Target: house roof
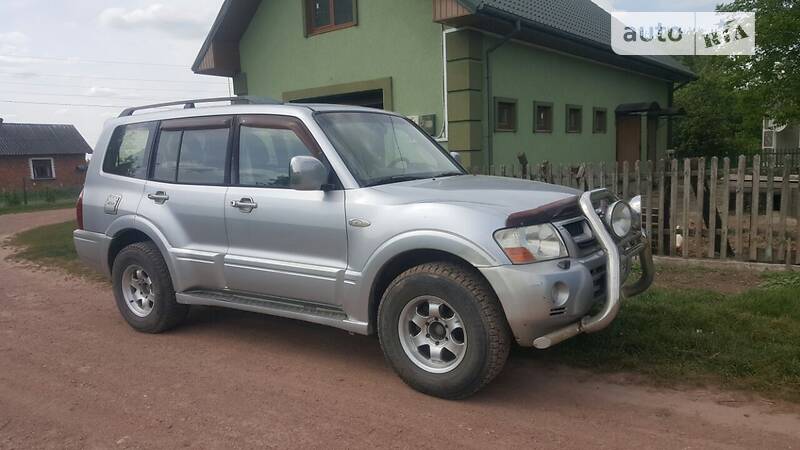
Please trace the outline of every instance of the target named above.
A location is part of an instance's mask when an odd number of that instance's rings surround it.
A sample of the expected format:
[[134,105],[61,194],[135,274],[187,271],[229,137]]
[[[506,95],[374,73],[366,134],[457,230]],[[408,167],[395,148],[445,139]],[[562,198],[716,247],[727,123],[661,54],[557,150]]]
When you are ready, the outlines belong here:
[[[613,53],[611,45],[611,14],[590,0],[457,0],[463,5],[470,9],[473,13],[484,14],[508,20],[520,20],[527,26],[542,31],[559,35],[564,38]],[[697,76],[689,69],[674,58],[667,56],[629,56],[625,58],[637,59],[670,72],[682,81],[694,80]]]
[[88,154],[92,153],[92,149],[73,125],[33,124],[9,123],[0,122],[0,156],[31,156]]
[[[519,21],[529,31],[518,38],[574,54],[632,70],[676,81],[690,81],[697,78],[695,74],[675,59],[668,56],[623,56],[615,54],[611,47],[611,15],[590,0],[456,0],[475,16],[483,17],[502,22]],[[238,44],[262,0],[225,0],[215,21],[192,67],[193,72],[213,75],[234,76],[239,67]],[[485,23],[479,20],[466,22],[468,25],[486,28],[492,31],[500,31],[496,23]],[[226,68],[215,67],[214,58],[230,57],[230,53],[236,53],[234,64],[226,60]]]

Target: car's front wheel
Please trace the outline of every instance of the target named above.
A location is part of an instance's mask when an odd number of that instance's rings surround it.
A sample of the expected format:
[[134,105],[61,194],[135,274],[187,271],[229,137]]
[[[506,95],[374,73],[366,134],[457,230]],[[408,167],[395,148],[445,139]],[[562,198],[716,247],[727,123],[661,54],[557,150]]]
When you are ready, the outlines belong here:
[[182,322],[188,311],[188,306],[177,303],[170,275],[164,259],[156,246],[151,242],[140,242],[128,246],[121,250],[114,260],[112,271],[113,288],[118,309],[128,324],[136,330],[149,333],[159,333],[175,326]]
[[464,398],[474,393],[490,382],[502,369],[508,356],[510,344],[510,332],[498,300],[486,281],[471,269],[447,262],[438,262],[420,265],[403,272],[389,285],[381,301],[378,313],[378,331],[381,344],[388,361],[401,378],[412,387],[427,394],[450,399]]

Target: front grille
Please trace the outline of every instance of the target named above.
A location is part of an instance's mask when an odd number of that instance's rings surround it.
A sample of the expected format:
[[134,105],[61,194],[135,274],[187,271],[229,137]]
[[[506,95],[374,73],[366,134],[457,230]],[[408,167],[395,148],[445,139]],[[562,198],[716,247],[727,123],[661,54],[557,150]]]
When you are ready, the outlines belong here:
[[563,307],[558,307],[550,309],[550,316],[554,316],[563,315],[566,311],[566,306],[561,306]]
[[582,216],[563,221],[555,225],[560,229],[566,243],[570,249],[578,258],[590,255],[600,249],[599,244],[590,227],[587,220]]
[[591,275],[593,280],[593,295],[595,299],[599,299],[604,297],[606,293],[606,265],[604,264],[602,265],[590,270]]

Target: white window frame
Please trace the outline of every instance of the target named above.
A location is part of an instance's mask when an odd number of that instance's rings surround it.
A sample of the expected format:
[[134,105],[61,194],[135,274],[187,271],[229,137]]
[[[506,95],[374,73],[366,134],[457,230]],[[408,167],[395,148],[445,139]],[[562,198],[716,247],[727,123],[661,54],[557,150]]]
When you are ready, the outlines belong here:
[[[52,180],[56,179],[56,174],[54,162],[54,158],[49,158],[46,157],[42,158],[29,158],[29,165],[31,180]],[[51,167],[52,178],[36,178],[33,167],[33,161],[42,161],[47,159],[50,163]]]

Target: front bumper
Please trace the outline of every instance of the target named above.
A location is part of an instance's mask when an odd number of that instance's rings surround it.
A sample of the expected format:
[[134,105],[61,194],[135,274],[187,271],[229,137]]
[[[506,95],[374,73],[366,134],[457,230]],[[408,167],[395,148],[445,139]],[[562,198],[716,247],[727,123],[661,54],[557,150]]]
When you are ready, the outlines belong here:
[[[641,293],[649,287],[653,279],[653,264],[649,245],[644,237],[641,244],[622,252],[610,234],[593,206],[595,202],[611,195],[604,189],[584,193],[580,200],[580,207],[601,247],[600,251],[579,259],[550,261],[527,265],[493,267],[480,269],[494,289],[500,300],[509,324],[520,346],[544,349],[582,333],[590,333],[602,330],[613,321],[619,310],[621,299]],[[631,251],[638,255],[642,269],[641,278],[632,284],[622,287],[629,264]],[[597,314],[589,316],[593,306],[602,302],[603,306]]]

